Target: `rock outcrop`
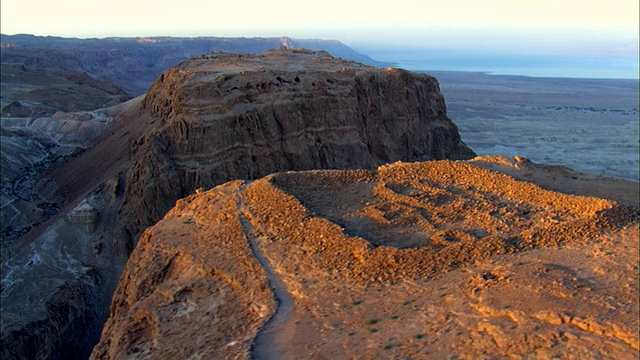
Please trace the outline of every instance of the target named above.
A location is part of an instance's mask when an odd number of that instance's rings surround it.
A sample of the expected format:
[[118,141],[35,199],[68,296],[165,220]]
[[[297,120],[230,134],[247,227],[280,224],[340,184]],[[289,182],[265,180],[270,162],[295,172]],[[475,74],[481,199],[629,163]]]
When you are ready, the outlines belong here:
[[97,222],[97,213],[96,209],[89,204],[85,199],[81,203],[68,213],[67,212],[66,217],[67,221],[85,231],[86,233],[90,234],[94,232],[96,228]]
[[208,188],[233,179],[252,179],[283,170],[374,168],[382,164],[399,160],[409,161],[433,159],[466,159],[475,155],[461,140],[455,125],[446,115],[446,107],[436,79],[424,74],[416,74],[397,69],[380,69],[332,57],[328,53],[297,49],[282,49],[255,55],[221,54],[211,53],[181,63],[162,74],[149,90],[143,104],[145,111],[162,122],[157,131],[133,142],[134,164],[127,174],[127,188],[120,216],[123,221],[125,248],[129,248],[142,230],[156,221],[171,207],[176,199],[186,196],[199,187]]
[[[254,179],[277,171],[320,168],[331,169],[373,168],[390,161],[473,157],[473,153],[460,139],[456,126],[447,118],[443,97],[434,78],[395,69],[379,69],[333,57],[327,53],[298,49],[283,49],[256,55],[209,53],[182,63],[164,73],[149,90],[146,98],[135,99],[110,109],[85,115],[57,114],[48,121],[34,121],[31,126],[47,133],[52,142],[72,140],[76,132],[85,132],[94,137],[91,144],[44,171],[32,182],[34,190],[56,201],[55,216],[1,250],[12,258],[3,264],[2,307],[10,312],[3,319],[2,331],[3,357],[29,357],[27,344],[39,343],[41,351],[35,356],[74,358],[86,357],[89,346],[97,341],[101,324],[106,318],[109,300],[125,261],[143,230],[163,217],[176,201],[201,187],[210,188],[234,179]],[[248,323],[237,334],[252,334],[273,307],[264,301],[260,316],[248,315],[237,318]],[[77,289],[83,298],[71,312],[59,301],[64,288]],[[220,301],[226,301],[232,295],[251,297],[233,283]],[[25,213],[29,207],[18,208],[15,203],[3,204],[3,209],[16,207],[15,214]],[[180,258],[174,263],[191,269],[190,258]],[[133,334],[125,345],[108,345],[119,349],[138,342]],[[247,287],[259,293],[261,280],[256,276],[256,283]],[[29,261],[39,258],[54,259],[34,266]],[[63,317],[47,313],[46,309],[61,309]],[[55,331],[60,321],[67,325],[60,334]],[[85,205],[73,211],[85,198],[95,213]],[[139,318],[143,328],[153,318]],[[24,279],[30,279],[32,287],[26,286]]]
[[[387,164],[375,170],[285,172],[251,182],[234,181],[178,201],[160,222],[146,230],[129,260],[114,296],[109,319],[91,357],[96,359],[145,358],[377,358],[441,358],[452,354],[464,358],[518,356],[554,357],[571,351],[585,357],[603,352],[617,358],[633,358],[638,356],[637,324],[637,277],[625,286],[606,286],[617,278],[634,278],[634,270],[629,267],[638,250],[629,252],[637,226],[637,211],[607,200],[557,193],[477,166],[492,162],[487,157],[469,162],[440,161]],[[293,309],[282,315],[282,306],[276,307],[269,285],[275,283],[271,277],[279,277],[293,300]],[[255,341],[259,331],[273,314],[284,318],[263,344]],[[624,261],[594,258],[594,248],[599,247]],[[257,259],[263,256],[274,270],[271,276]],[[616,313],[611,313],[611,299],[616,299]]]
[[0,115],[3,117],[27,117],[31,116],[32,112],[31,110],[24,106],[18,101],[14,101],[9,104],[3,107]]

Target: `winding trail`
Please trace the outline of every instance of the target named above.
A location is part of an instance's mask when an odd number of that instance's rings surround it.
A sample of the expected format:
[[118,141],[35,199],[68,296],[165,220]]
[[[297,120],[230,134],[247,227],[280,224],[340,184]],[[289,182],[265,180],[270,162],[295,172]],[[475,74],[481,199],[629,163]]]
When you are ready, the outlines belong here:
[[252,359],[262,360],[281,359],[288,358],[286,349],[287,349],[295,333],[294,308],[293,300],[283,283],[261,251],[257,242],[256,230],[250,220],[252,216],[249,210],[246,206],[242,197],[242,193],[248,184],[248,182],[238,190],[238,200],[239,218],[253,254],[265,271],[269,285],[273,292],[278,305],[276,311],[267,321],[258,332],[253,342],[250,353]]

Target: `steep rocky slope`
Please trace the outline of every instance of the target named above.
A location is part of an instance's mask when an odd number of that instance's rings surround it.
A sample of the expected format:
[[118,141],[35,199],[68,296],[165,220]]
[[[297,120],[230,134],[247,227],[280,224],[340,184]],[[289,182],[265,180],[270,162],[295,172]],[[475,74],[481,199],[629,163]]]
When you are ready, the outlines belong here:
[[10,242],[58,212],[66,199],[59,196],[53,196],[47,191],[42,191],[42,183],[47,181],[45,173],[66,160],[96,145],[114,120],[113,109],[99,109],[101,110],[66,113],[58,112],[51,116],[32,119],[2,118],[2,123],[0,164],[2,168],[2,181],[1,192],[2,196],[1,231],[3,243]]
[[[67,157],[42,173],[32,185],[35,192],[57,205],[60,211],[19,239],[3,245],[2,338],[3,357],[81,358],[88,354],[106,317],[111,294],[125,261],[143,230],[157,221],[181,198],[201,187],[209,188],[234,179],[252,179],[283,170],[323,168],[374,168],[388,161],[451,158],[468,158],[474,155],[461,141],[454,124],[447,118],[444,101],[435,78],[392,69],[379,69],[333,57],[327,53],[296,49],[282,49],[257,55],[209,53],[182,63],[160,76],[147,95],[103,111],[105,123],[88,147]],[[63,139],[65,126],[51,130],[47,122],[38,125],[55,132],[54,139]],[[30,353],[33,344],[38,344],[36,352]]]
[[251,179],[284,170],[370,168],[396,160],[461,159],[472,157],[474,153],[461,141],[456,126],[446,116],[446,107],[436,80],[432,77],[395,69],[379,69],[332,57],[326,52],[281,49],[256,55],[243,55],[210,53],[181,63],[161,75],[147,93],[143,105],[144,110],[160,121],[156,132],[133,141],[134,162],[127,174],[127,187],[119,218],[123,225],[123,247],[128,249],[143,229],[157,221],[173,204],[176,199],[186,196],[199,187],[209,188],[231,179]]
[[[236,181],[184,198],[158,223],[147,230],[129,260],[114,296],[110,317],[92,359],[139,358],[411,358],[477,357],[596,358],[634,359],[638,357],[637,256],[638,209],[607,200],[553,192],[482,167],[501,167],[521,176],[572,181],[575,174],[560,168],[546,168],[518,159],[484,157],[466,162],[440,161],[389,164],[373,170],[282,172],[253,182]],[[606,180],[578,190],[588,193],[607,188]],[[292,300],[278,293],[280,285]]]
[[[126,167],[128,155],[128,134],[138,135],[150,129],[147,119],[135,111],[138,100],[108,110],[104,114],[109,120],[92,146],[59,162],[57,167],[49,168],[31,184],[41,196],[59,206],[60,211],[41,220],[46,220],[22,237],[12,240],[3,236],[2,249],[2,291],[0,295],[2,309],[0,347],[0,357],[8,359],[38,358],[47,359],[82,359],[89,355],[107,315],[112,293],[121,272],[123,259],[115,257],[112,242],[117,210],[122,201],[124,183],[119,175]],[[3,226],[6,216],[17,213],[38,214],[29,210],[29,202],[38,200],[32,198],[6,204],[3,197]],[[17,217],[10,222],[21,220]]]

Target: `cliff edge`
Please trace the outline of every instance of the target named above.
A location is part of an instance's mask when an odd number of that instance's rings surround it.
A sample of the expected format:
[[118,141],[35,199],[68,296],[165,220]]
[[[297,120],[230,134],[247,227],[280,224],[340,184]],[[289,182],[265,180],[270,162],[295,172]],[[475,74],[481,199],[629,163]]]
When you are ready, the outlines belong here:
[[142,232],[159,220],[182,198],[201,188],[209,188],[236,179],[250,180],[285,170],[374,168],[387,162],[450,158],[464,159],[475,155],[461,140],[456,127],[447,117],[444,99],[435,78],[396,69],[379,69],[331,56],[326,52],[283,48],[259,54],[207,53],[179,64],[163,73],[145,95],[104,111],[104,124],[90,146],[47,169],[33,185],[34,191],[58,205],[60,210],[21,238],[3,246],[2,308],[3,316],[1,345],[3,357],[85,358],[90,351],[106,318],[111,295],[128,257]]
[[142,105],[145,112],[160,122],[156,131],[132,141],[133,163],[127,174],[126,193],[119,217],[122,221],[123,234],[121,247],[128,252],[141,232],[160,218],[178,199],[188,195],[198,188],[209,188],[233,179],[253,179],[284,170],[374,168],[387,162],[438,159],[468,159],[475,155],[461,140],[456,126],[446,115],[445,102],[435,78],[398,69],[380,69],[333,57],[325,52],[285,48],[258,54],[231,54],[209,53],[183,62],[162,74],[149,90]]
[[[280,172],[252,182],[234,181],[182,199],[160,222],[146,230],[128,262],[113,299],[110,316],[91,358],[98,359],[138,358],[243,358],[266,359],[326,358],[489,358],[515,357],[555,358],[570,354],[576,357],[633,359],[638,357],[637,258],[638,210],[609,200],[554,192],[485,168],[489,164],[507,165],[507,160],[484,157],[467,162],[448,160],[384,165],[375,170]],[[541,170],[534,164],[519,164],[528,171]],[[562,172],[555,170],[552,176],[563,178]]]

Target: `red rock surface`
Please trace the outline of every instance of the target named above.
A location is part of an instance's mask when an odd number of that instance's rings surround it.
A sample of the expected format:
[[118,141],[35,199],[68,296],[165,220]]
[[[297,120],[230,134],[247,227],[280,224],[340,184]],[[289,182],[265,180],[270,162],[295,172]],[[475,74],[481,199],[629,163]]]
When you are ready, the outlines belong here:
[[[448,161],[390,164],[376,170],[282,172],[254,182],[232,182],[180,200],[164,219],[146,231],[132,255],[114,297],[111,314],[92,358],[187,358],[191,356],[237,358],[425,358],[453,356],[463,358],[519,356],[596,358],[601,357],[632,359],[638,356],[637,317],[637,210],[612,201],[550,191],[474,165],[507,163],[505,158],[484,158],[469,163]],[[269,339],[251,343],[276,309],[267,288],[276,281],[265,276],[265,267],[258,264],[256,252],[262,254],[292,299],[292,306],[278,308],[275,316],[285,317],[270,329]],[[591,182],[594,188],[607,186]]]

